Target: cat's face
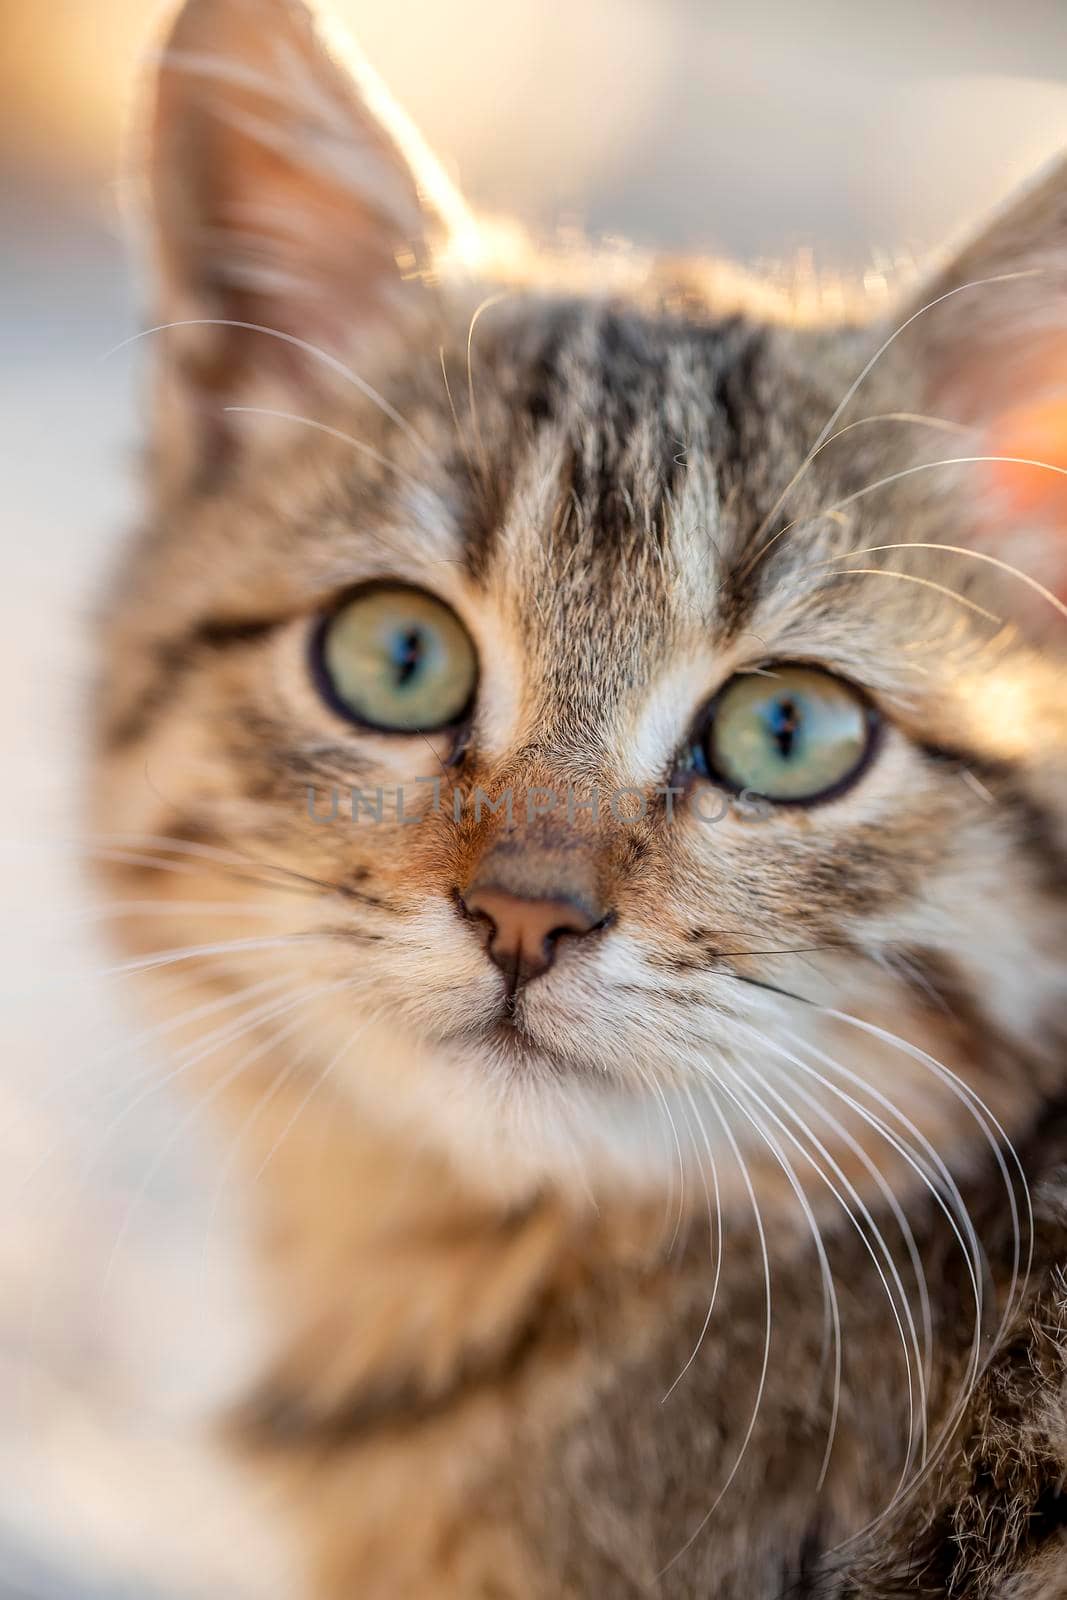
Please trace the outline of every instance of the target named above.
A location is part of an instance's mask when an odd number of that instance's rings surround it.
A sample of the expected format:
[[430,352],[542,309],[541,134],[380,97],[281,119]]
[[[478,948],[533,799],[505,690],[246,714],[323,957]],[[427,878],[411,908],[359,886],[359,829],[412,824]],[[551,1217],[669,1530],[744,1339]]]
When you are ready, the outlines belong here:
[[[953,351],[965,325],[944,313],[929,340],[898,341],[828,429],[824,426],[882,335],[800,333],[718,315],[399,282],[415,206],[404,167],[289,5],[266,6],[278,34],[251,29],[241,0],[194,0],[180,20],[161,94],[156,143],[166,320],[230,318],[165,334],[155,513],[113,605],[104,698],[101,815],[124,860],[113,869],[150,885],[158,907],[133,923],[139,950],[219,945],[199,966],[234,990],[270,979],[302,998],[281,1055],[298,1052],[310,1085],[326,1072],[367,1108],[402,1117],[487,1171],[589,1175],[621,1164],[661,1179],[687,1143],[787,1149],[800,1116],[843,1161],[864,1163],[888,1103],[940,1148],[977,1138],[973,1111],[942,1063],[1009,1119],[1054,1082],[1067,1013],[1063,979],[1064,717],[1053,653],[1034,648],[1040,599],[986,559],[1033,482],[990,482],[988,464],[920,465],[999,451]],[[1051,576],[1060,501],[1039,491],[1024,519]],[[1013,312],[1014,282],[978,291],[983,317]],[[1001,408],[1021,415],[1017,374]]]

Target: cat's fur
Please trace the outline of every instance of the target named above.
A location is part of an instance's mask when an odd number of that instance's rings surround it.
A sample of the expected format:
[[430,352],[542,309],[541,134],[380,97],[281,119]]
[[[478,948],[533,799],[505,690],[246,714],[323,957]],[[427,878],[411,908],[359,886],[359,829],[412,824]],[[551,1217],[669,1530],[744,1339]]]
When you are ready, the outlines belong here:
[[[1056,391],[1067,345],[1067,173],[1053,173],[885,326],[807,329],[697,298],[694,275],[656,274],[629,296],[557,294],[448,272],[439,223],[470,225],[432,167],[422,171],[438,219],[421,224],[416,181],[385,133],[295,0],[188,0],[161,65],[151,141],[160,324],[150,514],[114,585],[100,697],[97,823],[123,930],[247,1176],[274,1357],[231,1427],[232,1447],[274,1484],[313,1595],[336,1600],[565,1596],[994,1596],[1046,1600],[1065,1594],[1067,1153],[1057,1106],[1067,1084],[1065,710],[1057,603],[981,556],[1016,562],[1063,592],[1065,497],[970,458],[1018,455],[1020,405]],[[677,763],[696,715],[733,671],[780,658],[822,663],[864,686],[886,715],[877,757],[850,792],[810,810],[727,805],[714,827],[667,807],[663,785],[715,805],[713,786]],[[370,577],[396,577],[445,597],[468,625],[482,661],[478,705],[464,740],[362,734],[323,705],[307,667],[308,629],[332,598]],[[593,875],[616,921],[522,993],[518,1045],[496,1039],[503,984],[454,898],[489,851],[504,849],[539,874]],[[568,787],[648,796],[640,824],[584,811],[506,830],[502,814],[452,813],[450,795]],[[332,786],[403,789],[419,824],[311,821]],[[936,298],[884,351],[834,421],[827,420],[897,322]],[[917,1433],[925,1380],[930,1443],[924,1468]],[[1031,1221],[1009,1135],[1036,1196]]]

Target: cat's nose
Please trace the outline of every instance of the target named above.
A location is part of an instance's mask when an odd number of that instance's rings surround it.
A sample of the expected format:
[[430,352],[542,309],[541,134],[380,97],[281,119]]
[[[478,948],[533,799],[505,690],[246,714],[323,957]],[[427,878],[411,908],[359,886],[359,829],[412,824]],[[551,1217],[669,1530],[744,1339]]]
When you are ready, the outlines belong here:
[[492,883],[473,886],[460,897],[465,911],[480,923],[486,939],[487,952],[494,963],[516,986],[546,972],[555,960],[558,942],[564,935],[581,937],[603,926],[606,919],[601,909],[582,898],[566,894],[532,898]]

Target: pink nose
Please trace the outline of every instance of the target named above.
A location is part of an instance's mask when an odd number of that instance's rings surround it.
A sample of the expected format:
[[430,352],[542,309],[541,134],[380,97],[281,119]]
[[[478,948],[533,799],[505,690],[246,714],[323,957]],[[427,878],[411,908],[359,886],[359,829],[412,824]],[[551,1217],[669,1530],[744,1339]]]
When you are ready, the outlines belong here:
[[565,934],[580,937],[600,926],[604,919],[600,912],[574,898],[563,896],[530,898],[492,884],[472,887],[461,899],[467,912],[481,921],[486,931],[488,953],[491,959],[516,985],[543,974],[553,964],[558,939]]

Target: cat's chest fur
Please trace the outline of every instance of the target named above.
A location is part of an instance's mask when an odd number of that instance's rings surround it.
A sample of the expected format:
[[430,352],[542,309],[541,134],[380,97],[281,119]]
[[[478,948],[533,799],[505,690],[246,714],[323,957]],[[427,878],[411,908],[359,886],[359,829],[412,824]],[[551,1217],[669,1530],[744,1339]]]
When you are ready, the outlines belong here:
[[[881,1600],[904,1594],[1056,1597],[1067,1590],[1059,1559],[1058,1484],[1067,1468],[1067,1294],[1048,1262],[1063,1254],[1064,1185],[1055,1179],[1039,1192],[1038,1241],[1032,1293],[943,1452],[937,1440],[968,1372],[967,1271],[915,1220],[930,1285],[933,1359],[927,1372],[928,1442],[939,1458],[887,1517],[908,1454],[908,1394],[901,1337],[871,1253],[857,1229],[827,1236],[840,1326],[840,1377],[812,1249],[778,1250],[771,1263],[771,1341],[757,1236],[744,1217],[729,1217],[720,1273],[716,1274],[717,1227],[690,1217],[677,1238],[662,1205],[583,1215],[551,1198],[497,1214],[456,1187],[431,1159],[405,1156],[327,1115],[311,1118],[282,1155],[270,1189],[283,1225],[269,1237],[270,1289],[289,1335],[235,1432],[238,1451],[282,1492],[310,1563],[314,1591],[337,1600],[576,1597],[722,1596],[724,1600],[774,1600],[782,1594]],[[994,1322],[1012,1260],[1006,1223],[991,1252]],[[1053,1128],[1034,1159],[1055,1164],[1064,1138]]]

